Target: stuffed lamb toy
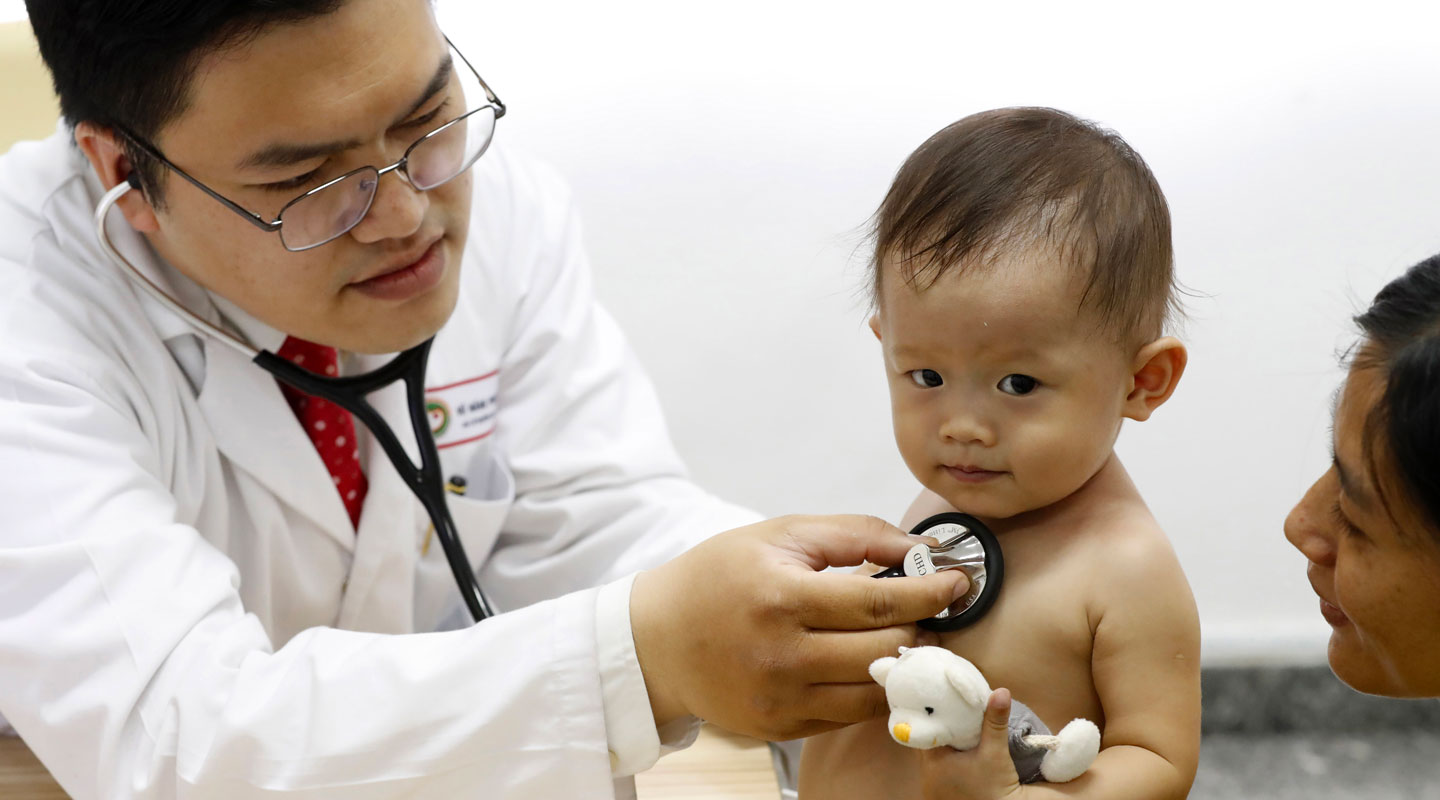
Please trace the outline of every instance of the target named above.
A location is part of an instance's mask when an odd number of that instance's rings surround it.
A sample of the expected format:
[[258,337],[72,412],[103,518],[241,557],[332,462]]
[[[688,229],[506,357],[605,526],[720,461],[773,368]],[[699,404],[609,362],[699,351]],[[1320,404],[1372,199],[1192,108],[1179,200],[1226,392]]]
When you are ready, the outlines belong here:
[[[985,678],[971,662],[943,648],[929,646],[913,648],[900,647],[900,657],[883,657],[870,664],[869,673],[885,690],[890,709],[889,728],[892,738],[910,748],[927,749],[946,745],[959,750],[969,750],[979,744],[984,714],[991,690]],[[1009,723],[1009,750],[1022,783],[1070,781],[1082,774],[1099,754],[1100,734],[1095,724],[1085,719],[1073,719],[1055,736],[1036,715],[1019,701],[1012,701]]]

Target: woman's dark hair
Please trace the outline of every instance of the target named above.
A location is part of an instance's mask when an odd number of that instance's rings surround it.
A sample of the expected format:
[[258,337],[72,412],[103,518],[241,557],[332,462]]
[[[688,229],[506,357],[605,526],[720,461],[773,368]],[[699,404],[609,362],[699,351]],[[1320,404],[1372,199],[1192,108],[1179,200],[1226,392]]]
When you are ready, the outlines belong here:
[[[25,0],[28,14],[43,58],[50,70],[63,115],[71,127],[83,121],[112,129],[119,125],[147,141],[187,107],[189,82],[205,53],[243,40],[274,24],[296,22],[335,11],[345,0]],[[158,179],[163,166],[126,142],[126,152],[152,204],[161,204]]]
[[1356,359],[1359,367],[1378,368],[1385,377],[1385,392],[1366,420],[1366,450],[1374,451],[1372,442],[1381,440],[1392,456],[1408,498],[1420,509],[1434,536],[1440,541],[1440,254],[1420,262],[1384,287],[1376,296],[1369,309],[1355,318],[1367,340]]

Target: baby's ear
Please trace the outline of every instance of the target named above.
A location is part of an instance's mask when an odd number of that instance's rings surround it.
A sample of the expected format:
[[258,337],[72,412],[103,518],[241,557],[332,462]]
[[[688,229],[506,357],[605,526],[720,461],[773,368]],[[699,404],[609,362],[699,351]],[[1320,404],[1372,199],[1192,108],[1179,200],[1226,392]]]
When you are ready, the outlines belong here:
[[1131,390],[1126,396],[1122,409],[1123,416],[1139,421],[1144,421],[1172,395],[1186,367],[1188,355],[1184,345],[1176,338],[1167,336],[1150,342],[1138,350],[1131,364],[1132,379]]
[[869,667],[869,673],[875,681],[883,687],[886,685],[886,680],[893,666],[898,662],[898,658],[894,657],[883,657],[873,661]]
[[877,340],[882,340],[880,325],[880,317],[878,313],[871,315],[868,323],[871,330]]

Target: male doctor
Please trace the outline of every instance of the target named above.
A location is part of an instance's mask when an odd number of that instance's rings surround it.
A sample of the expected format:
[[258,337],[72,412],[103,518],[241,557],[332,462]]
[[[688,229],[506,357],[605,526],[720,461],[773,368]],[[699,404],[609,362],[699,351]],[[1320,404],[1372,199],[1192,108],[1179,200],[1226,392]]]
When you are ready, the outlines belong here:
[[[867,663],[919,638],[911,621],[936,613],[965,588],[959,574],[887,581],[819,571],[830,565],[898,562],[909,543],[904,533],[868,518],[790,518],[761,522],[689,484],[667,438],[652,390],[612,320],[595,306],[574,208],[554,175],[488,144],[499,110],[470,64],[438,30],[428,0],[28,0],[28,9],[69,125],[0,159],[0,712],[74,797],[607,797],[634,792],[629,777],[690,737],[698,717],[765,738],[795,737],[875,716],[885,705]],[[320,374],[359,374],[435,334],[425,387],[446,476],[465,477],[466,494],[449,500],[464,544],[499,615],[470,627],[428,519],[366,430],[337,407],[282,387],[245,357],[140,291],[98,245],[91,215],[107,189],[132,182],[107,222],[120,252],[165,292],[215,325]],[[373,399],[392,427],[407,429],[404,398],[390,390]],[[457,147],[484,152],[472,168],[445,173]]]

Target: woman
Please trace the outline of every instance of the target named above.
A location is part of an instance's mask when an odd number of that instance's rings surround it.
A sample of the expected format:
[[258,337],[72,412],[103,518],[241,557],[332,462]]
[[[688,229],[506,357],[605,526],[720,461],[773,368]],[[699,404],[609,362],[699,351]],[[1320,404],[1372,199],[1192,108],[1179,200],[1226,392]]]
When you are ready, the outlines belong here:
[[1285,524],[1286,538],[1307,557],[1309,580],[1320,599],[1321,613],[1333,629],[1327,658],[1337,677],[1364,693],[1401,697],[1440,697],[1440,258],[1439,254],[1418,264],[1381,290],[1368,310],[1356,319],[1364,336],[1355,350],[1334,416],[1333,463],[1292,511]]

